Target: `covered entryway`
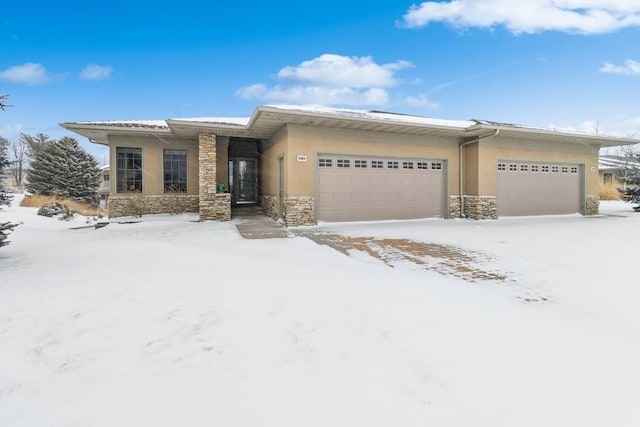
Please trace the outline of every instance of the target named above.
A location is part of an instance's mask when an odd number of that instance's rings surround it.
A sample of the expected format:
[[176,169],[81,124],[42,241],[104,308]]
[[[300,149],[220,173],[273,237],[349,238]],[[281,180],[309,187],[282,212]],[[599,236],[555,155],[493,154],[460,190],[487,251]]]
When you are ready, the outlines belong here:
[[583,166],[576,164],[567,164],[519,161],[499,161],[497,167],[498,178],[497,183],[497,211],[499,216],[548,215],[577,213],[582,211],[583,197],[582,198]]
[[405,219],[436,217],[443,217],[445,210],[445,190],[446,162],[442,160],[328,154],[320,154],[317,159],[318,185],[317,216],[319,220],[330,221]]
[[254,139],[244,138],[230,138],[228,153],[228,190],[231,194],[231,201],[232,205],[250,204],[258,203],[259,193],[259,141]]

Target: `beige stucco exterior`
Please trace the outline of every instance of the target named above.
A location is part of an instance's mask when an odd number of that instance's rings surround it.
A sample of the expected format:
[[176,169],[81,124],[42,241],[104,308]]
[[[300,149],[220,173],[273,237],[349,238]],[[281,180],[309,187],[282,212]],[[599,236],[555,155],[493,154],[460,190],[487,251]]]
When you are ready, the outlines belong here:
[[109,138],[110,146],[110,164],[113,164],[110,183],[110,190],[112,194],[127,194],[117,192],[117,179],[116,172],[117,168],[116,155],[116,147],[142,148],[142,156],[143,176],[142,193],[133,193],[145,195],[164,195],[163,176],[163,149],[187,150],[187,195],[197,195],[199,191],[198,174],[198,142],[194,140],[187,140],[172,138],[164,138],[160,139],[152,137],[121,135],[113,135]]
[[[585,186],[587,195],[596,195],[598,191],[598,147],[582,144],[556,143],[523,139],[519,140],[494,137],[480,141],[478,158],[476,162],[478,173],[472,175],[477,182],[469,181],[468,187],[471,191],[477,187],[477,195],[497,196],[497,176],[496,169],[498,161],[519,161],[557,163],[571,163],[585,165]],[[474,194],[469,192],[465,187],[465,194]]]
[[[310,126],[289,125],[286,134],[286,144],[280,144],[286,156],[287,178],[288,186],[287,195],[313,195],[316,191],[316,181],[317,177],[316,162],[318,154],[345,154],[404,158],[423,158],[445,160],[449,164],[448,177],[450,188],[456,188],[458,182],[457,155],[458,143],[453,139],[365,131],[314,127]],[[307,161],[298,161],[298,156],[305,156]]]
[[[600,179],[598,173],[598,152],[601,145],[626,144],[636,142],[594,135],[581,135],[488,122],[425,121],[421,118],[377,112],[324,111],[266,106],[258,108],[245,124],[228,121],[169,120],[162,123],[101,122],[67,123],[65,127],[110,146],[111,182],[111,199],[118,199],[118,215],[127,210],[126,197],[151,200],[160,211],[168,202],[163,183],[163,149],[183,149],[187,151],[187,191],[184,195],[191,207],[198,206],[202,218],[229,218],[234,195],[229,193],[230,159],[255,159],[258,170],[258,200],[271,217],[283,217],[288,225],[314,224],[317,219],[315,214],[318,204],[318,160],[320,155],[366,156],[372,158],[442,160],[444,177],[444,217],[461,216],[472,218],[495,218],[498,193],[498,162],[562,164],[580,165],[581,213],[596,213]],[[141,148],[143,173],[142,193],[117,193],[117,147]]]

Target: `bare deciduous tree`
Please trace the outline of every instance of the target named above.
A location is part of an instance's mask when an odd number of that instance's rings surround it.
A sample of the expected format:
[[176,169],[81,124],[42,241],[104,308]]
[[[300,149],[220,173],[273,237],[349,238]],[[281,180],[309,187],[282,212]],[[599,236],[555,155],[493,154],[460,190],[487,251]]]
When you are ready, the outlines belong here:
[[0,94],[0,110],[5,110],[5,108],[9,107],[13,106],[11,105],[6,104],[6,100],[8,99],[9,95],[7,94]]

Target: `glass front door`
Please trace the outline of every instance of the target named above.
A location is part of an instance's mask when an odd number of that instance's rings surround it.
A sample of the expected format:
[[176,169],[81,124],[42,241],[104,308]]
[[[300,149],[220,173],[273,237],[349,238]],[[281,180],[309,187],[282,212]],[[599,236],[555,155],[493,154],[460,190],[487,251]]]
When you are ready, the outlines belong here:
[[239,204],[246,203],[256,203],[258,200],[257,163],[257,159],[244,159],[240,158],[229,161],[229,177],[230,189],[232,196],[234,202]]

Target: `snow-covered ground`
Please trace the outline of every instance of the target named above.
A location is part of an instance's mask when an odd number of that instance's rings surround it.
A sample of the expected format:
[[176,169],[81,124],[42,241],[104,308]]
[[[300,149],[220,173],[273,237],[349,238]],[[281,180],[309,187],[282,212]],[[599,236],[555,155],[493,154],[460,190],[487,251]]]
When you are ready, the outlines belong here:
[[640,426],[640,290],[637,273],[640,215],[632,212],[629,204],[604,202],[601,217],[504,218],[497,221],[432,220],[367,223],[323,224],[319,229],[355,238],[404,239],[456,248],[477,260],[473,266],[500,273],[501,280],[472,280],[432,271],[423,263],[398,260],[390,266],[363,252],[349,256],[305,238],[243,240],[232,223],[197,223],[191,215],[149,217],[136,224],[113,224],[101,229],[68,229],[84,225],[83,219],[70,223],[37,216],[34,209],[13,206],[0,211],[0,220],[21,223],[10,236],[11,244],[0,250],[0,426],[8,426],[520,426]]

